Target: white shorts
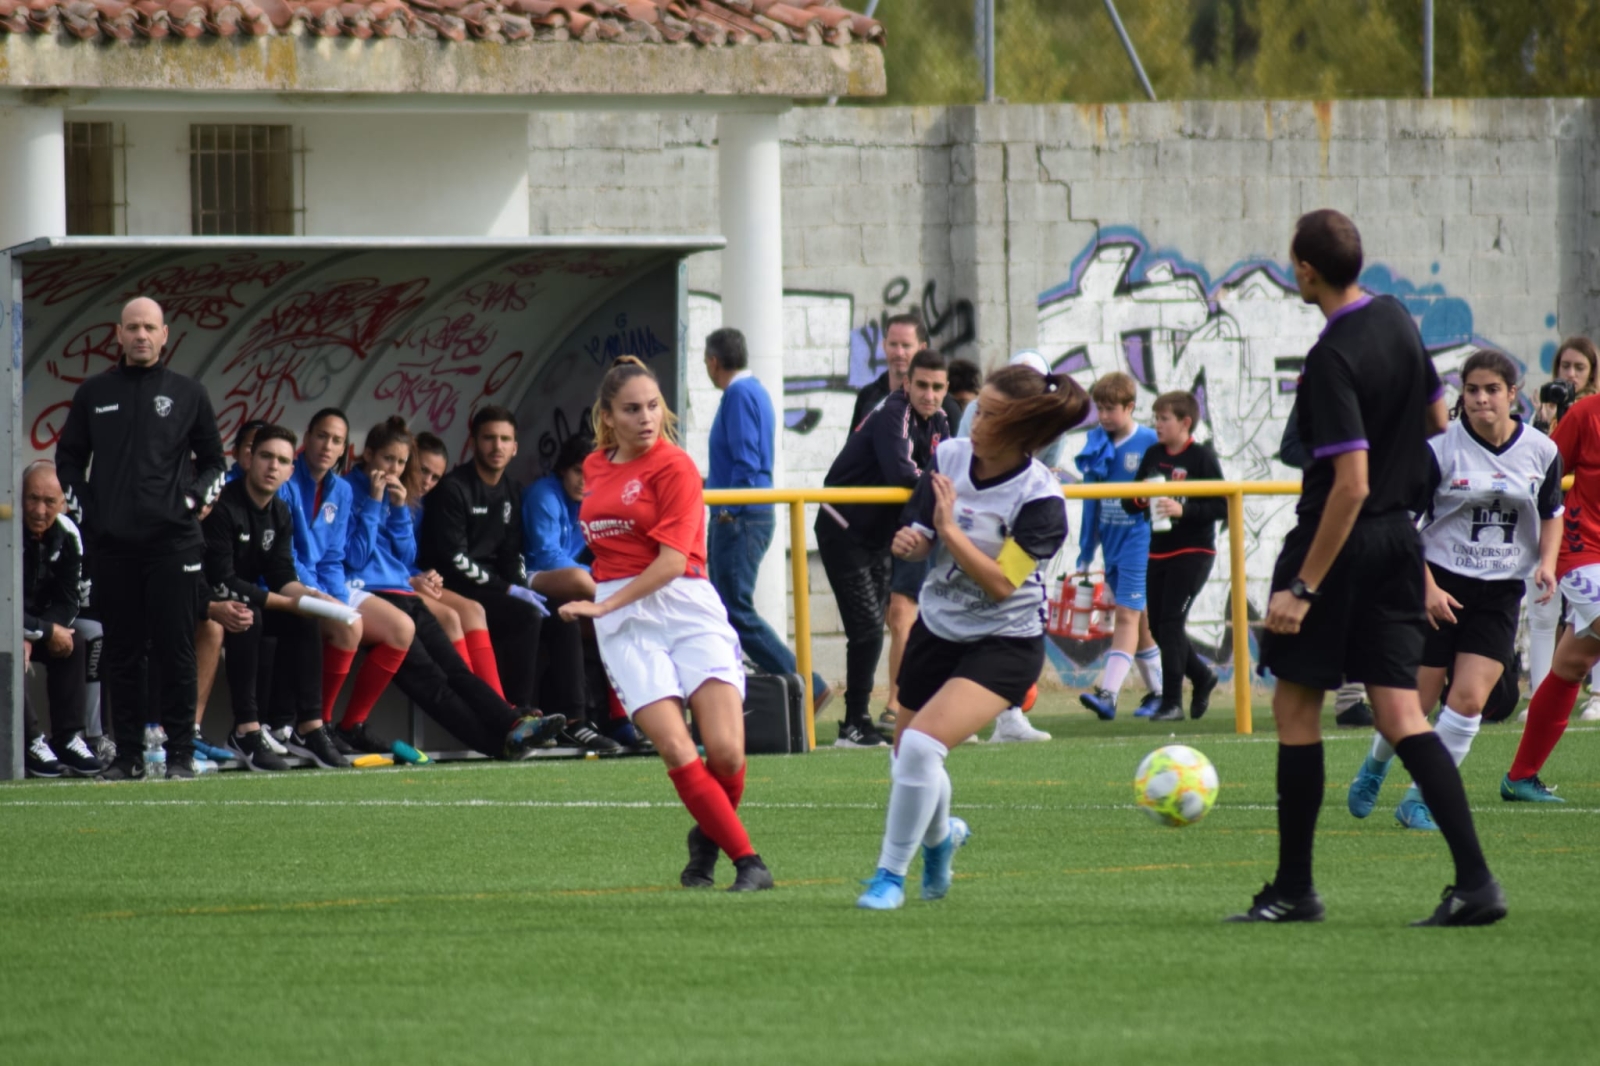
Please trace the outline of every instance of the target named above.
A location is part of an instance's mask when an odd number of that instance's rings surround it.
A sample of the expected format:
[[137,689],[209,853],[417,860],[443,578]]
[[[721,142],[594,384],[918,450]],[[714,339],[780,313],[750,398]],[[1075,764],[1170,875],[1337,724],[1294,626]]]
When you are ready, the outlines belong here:
[[1600,617],[1600,564],[1592,564],[1575,568],[1559,580],[1559,591],[1566,599],[1568,607],[1568,619],[1576,636],[1600,637],[1600,632],[1595,631],[1594,624]]
[[[727,620],[724,604],[708,580],[680,577],[643,599],[595,620],[594,626],[599,650],[611,684],[630,719],[639,708],[669,697],[687,700],[705,681],[716,680],[735,686],[743,698],[745,683],[739,639]],[[632,579],[618,579],[599,583],[595,600],[602,601]]]
[[363,589],[358,589],[352,588],[350,591],[350,597],[347,605],[353,609],[359,609],[361,604],[373,594]]

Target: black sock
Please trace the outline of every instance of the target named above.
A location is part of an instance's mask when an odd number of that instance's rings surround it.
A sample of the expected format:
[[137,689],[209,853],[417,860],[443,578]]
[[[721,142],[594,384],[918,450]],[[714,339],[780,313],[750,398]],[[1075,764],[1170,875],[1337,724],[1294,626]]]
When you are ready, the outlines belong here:
[[1312,888],[1312,857],[1315,829],[1325,790],[1325,765],[1323,743],[1309,745],[1279,745],[1277,773],[1279,841],[1279,864],[1274,883],[1281,893],[1291,898],[1306,895]]
[[1456,887],[1466,890],[1474,890],[1486,884],[1491,876],[1479,844],[1462,781],[1450,754],[1434,732],[1429,731],[1406,738],[1395,745],[1395,751],[1420,790],[1450,849],[1456,868]]

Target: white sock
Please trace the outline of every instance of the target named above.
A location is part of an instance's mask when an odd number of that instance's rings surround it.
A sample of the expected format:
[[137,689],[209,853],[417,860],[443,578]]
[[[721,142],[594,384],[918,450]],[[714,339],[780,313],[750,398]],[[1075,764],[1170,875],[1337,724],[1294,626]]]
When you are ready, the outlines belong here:
[[939,795],[934,811],[923,838],[923,844],[928,847],[935,847],[944,842],[950,834],[950,803],[952,787],[946,766],[941,761],[938,772]]
[[1561,597],[1558,592],[1549,603],[1541,605],[1529,599],[1527,609],[1529,637],[1529,652],[1528,663],[1532,690],[1536,691],[1549,671],[1556,642],[1561,610]]
[[1159,647],[1153,647],[1137,652],[1136,661],[1139,671],[1148,691],[1158,694],[1162,693],[1163,683],[1163,673],[1161,665]]
[[1479,732],[1481,719],[1477,716],[1471,717],[1464,716],[1454,711],[1447,706],[1440,713],[1435,730],[1440,740],[1449,752],[1455,764],[1459,767],[1469,752],[1474,738]]
[[1124,652],[1112,649],[1108,654],[1101,687],[1115,695],[1119,692],[1133,664],[1133,658]]
[[1375,732],[1370,755],[1373,760],[1380,763],[1387,763],[1395,757],[1395,748],[1379,733]]
[[947,805],[949,784],[943,765],[949,749],[932,737],[917,730],[908,730],[901,738],[899,754],[895,761],[884,836],[877,867],[903,877],[906,873],[918,846],[926,839],[943,797]]
[[1591,698],[1600,697],[1600,661],[1596,665],[1591,671],[1589,677],[1589,683]]

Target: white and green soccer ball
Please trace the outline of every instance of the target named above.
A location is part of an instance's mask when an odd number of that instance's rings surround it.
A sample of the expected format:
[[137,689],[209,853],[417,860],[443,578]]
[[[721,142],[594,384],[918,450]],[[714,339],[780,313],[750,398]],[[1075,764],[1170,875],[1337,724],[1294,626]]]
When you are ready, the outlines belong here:
[[1214,804],[1219,786],[1218,775],[1210,760],[1200,752],[1183,745],[1167,745],[1148,754],[1139,765],[1135,781],[1135,801],[1146,814],[1161,824],[1177,827],[1190,825],[1202,819]]

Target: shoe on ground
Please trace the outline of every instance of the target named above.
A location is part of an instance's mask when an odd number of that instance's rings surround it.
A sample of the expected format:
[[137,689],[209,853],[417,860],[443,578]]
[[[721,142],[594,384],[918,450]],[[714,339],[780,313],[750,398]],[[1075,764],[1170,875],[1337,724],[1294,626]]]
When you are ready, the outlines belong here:
[[1091,711],[1104,721],[1114,720],[1116,713],[1116,695],[1108,690],[1102,688],[1098,688],[1092,691],[1079,694],[1079,701],[1085,708]]
[[892,873],[880,867],[871,879],[865,882],[866,890],[859,896],[856,904],[857,908],[882,911],[898,909],[903,906],[905,898],[903,877]]
[[1149,716],[1149,720],[1153,722],[1181,722],[1185,720],[1183,708],[1179,703],[1163,704],[1158,710]]
[[283,757],[289,754],[287,744],[293,733],[292,727],[283,726],[263,730],[265,742],[271,751],[276,755]]
[[1215,671],[1211,671],[1207,679],[1198,684],[1194,685],[1191,695],[1190,710],[1190,719],[1197,720],[1202,719],[1209,709],[1211,697],[1219,682],[1219,678]]
[[117,748],[114,740],[108,735],[103,734],[98,736],[86,738],[89,746],[102,766],[108,766],[117,758]]
[[1149,718],[1158,713],[1161,707],[1161,698],[1159,694],[1152,692],[1147,692],[1133,713],[1135,718]]
[[1591,722],[1600,721],[1600,695],[1592,695],[1587,702],[1578,717],[1581,721]]
[[887,709],[877,718],[876,725],[880,732],[886,733],[892,735],[897,725],[897,712],[892,709]]
[[1444,890],[1440,904],[1428,918],[1412,923],[1419,927],[1442,926],[1474,926],[1491,924],[1505,917],[1508,912],[1505,896],[1497,880],[1491,877],[1487,884],[1469,892],[1449,885]]
[[81,733],[74,732],[64,742],[57,745],[57,757],[60,764],[69,775],[81,777],[93,777],[102,771],[104,767],[84,739]]
[[197,726],[192,741],[193,750],[197,757],[202,757],[215,762],[235,759],[236,753],[230,748],[213,745],[204,739]]
[[1325,907],[1314,890],[1308,891],[1303,897],[1293,898],[1285,896],[1273,885],[1269,883],[1253,898],[1251,906],[1244,912],[1228,917],[1225,921],[1236,923],[1256,923],[1319,922],[1325,918]]
[[1037,701],[1039,692],[1037,683],[1031,685],[1024,697],[1020,706],[1020,710],[1024,713],[1031,712]]
[[145,779],[145,768],[141,759],[119,757],[106,767],[94,780],[108,782],[136,781]]
[[576,747],[587,753],[606,755],[620,754],[623,750],[622,745],[598,732],[585,722],[580,722],[564,729],[560,735],[559,743],[564,746]]
[[921,890],[921,899],[930,901],[942,899],[947,895],[953,876],[953,859],[955,851],[964,845],[970,837],[970,829],[963,819],[952,816],[949,820],[949,833],[943,842],[933,847],[923,846],[923,864]]
[[52,748],[47,738],[41,733],[29,741],[24,754],[24,762],[25,776],[36,778],[59,778],[65,773],[65,767]]
[[284,759],[273,752],[267,741],[266,729],[258,729],[241,735],[230,731],[227,741],[230,750],[229,757],[237,757],[248,770],[268,772],[289,770],[290,766]]
[[169,780],[194,780],[199,773],[192,756],[182,756],[180,757],[169,757],[166,763],[165,778]]
[[1334,716],[1336,725],[1341,728],[1371,728],[1374,724],[1374,720],[1370,706],[1364,700],[1357,702]]
[[363,753],[347,740],[336,727],[325,725],[324,727],[335,750],[348,759]]
[[635,752],[652,750],[652,745],[648,739],[631,720],[625,718],[613,720],[607,728],[611,737],[624,748]]
[[753,854],[735,861],[736,876],[734,882],[727,891],[732,892],[751,892],[772,889],[775,883],[773,877],[758,854]]
[[1414,784],[1407,792],[1395,810],[1395,818],[1401,827],[1412,830],[1437,832],[1438,827],[1432,817],[1431,812],[1417,788]]
[[994,728],[990,738],[991,743],[1020,743],[1050,741],[1051,733],[1033,727],[1028,721],[1021,708],[1013,707],[1004,711],[996,718]]
[[369,731],[367,721],[363,720],[348,727],[335,727],[332,731],[336,744],[340,746],[343,753],[347,748],[349,753],[389,755],[393,753],[392,743],[373,736]]
[[697,824],[689,832],[687,840],[689,860],[680,875],[680,884],[685,888],[710,888],[715,886],[715,868],[721,851],[716,843],[706,836]]
[[841,726],[834,746],[844,748],[872,748],[888,746],[889,743],[870,721],[864,722],[845,721]]
[[1350,812],[1355,818],[1366,818],[1372,813],[1391,762],[1378,762],[1368,753],[1351,783],[1347,795],[1347,805]]
[[1513,781],[1507,773],[1500,785],[1500,797],[1506,801],[1517,801],[1543,803],[1566,803],[1565,799],[1555,795],[1553,790],[1544,784],[1537,774],[1524,779]]
[[505,758],[513,760],[526,759],[537,749],[555,741],[567,725],[564,715],[536,715],[523,713],[506,736],[503,749]]
[[320,724],[307,733],[302,735],[297,729],[292,729],[290,738],[286,746],[290,753],[313,762],[316,766],[326,769],[348,768],[348,761],[336,747],[326,725]]

